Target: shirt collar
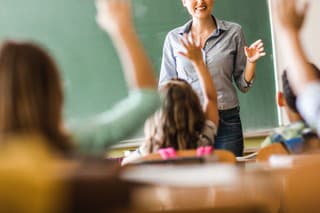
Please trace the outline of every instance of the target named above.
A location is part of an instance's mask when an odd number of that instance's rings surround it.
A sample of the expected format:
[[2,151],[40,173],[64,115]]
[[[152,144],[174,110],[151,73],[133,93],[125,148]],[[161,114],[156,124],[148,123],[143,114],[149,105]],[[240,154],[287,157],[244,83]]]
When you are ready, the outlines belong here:
[[[215,32],[213,34],[219,33],[220,35],[220,32],[226,31],[230,28],[225,24],[225,22],[216,18],[212,15],[211,15],[213,20],[215,21],[217,28]],[[183,25],[180,31],[179,32],[180,35],[183,35],[185,33],[189,33],[191,29],[192,24],[192,20],[188,21],[184,26]]]

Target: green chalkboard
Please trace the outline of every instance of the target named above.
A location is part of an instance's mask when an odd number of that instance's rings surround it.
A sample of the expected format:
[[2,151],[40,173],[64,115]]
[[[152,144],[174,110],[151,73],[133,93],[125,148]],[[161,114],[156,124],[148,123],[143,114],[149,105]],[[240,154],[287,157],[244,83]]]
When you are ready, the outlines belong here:
[[263,129],[267,129],[278,126],[278,121],[276,104],[275,100],[276,86],[274,74],[274,66],[271,31],[267,1],[265,0],[216,0],[216,4],[214,12],[216,15],[222,19],[233,21],[239,23],[243,28],[248,45],[260,38],[264,41],[265,50],[267,54],[265,57],[258,61],[256,72],[256,79],[253,88],[246,94],[238,92],[240,100],[241,114],[245,130],[247,131]]
[[[119,61],[108,36],[98,28],[95,22],[95,12],[94,1],[88,0],[0,0],[0,36],[1,40],[9,38],[33,40],[42,44],[52,53],[62,71],[66,96],[65,113],[67,119],[75,119],[89,116],[102,111],[110,107],[116,102],[127,95],[127,89],[123,77]],[[240,94],[242,116],[245,130],[251,130],[262,129],[277,126],[277,118],[274,97],[275,89],[270,28],[267,5],[265,0],[216,0],[214,12],[218,18],[237,22],[242,25],[249,43],[260,37],[264,40],[268,56],[258,63],[257,77],[254,88],[246,95]],[[182,5],[180,0],[133,0],[134,18],[138,32],[156,68],[160,69],[163,41],[168,31],[185,23],[189,17]]]

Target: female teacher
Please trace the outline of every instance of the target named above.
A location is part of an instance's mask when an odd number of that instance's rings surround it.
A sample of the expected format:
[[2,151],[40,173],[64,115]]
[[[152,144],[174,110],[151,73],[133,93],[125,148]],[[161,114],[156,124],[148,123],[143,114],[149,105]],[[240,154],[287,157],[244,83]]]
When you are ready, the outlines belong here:
[[252,85],[255,74],[256,61],[260,58],[265,55],[263,44],[261,40],[256,41],[249,47],[245,47],[245,39],[240,25],[218,19],[212,15],[214,0],[182,0],[184,7],[186,7],[192,18],[188,23],[169,32],[165,40],[163,51],[163,55],[159,83],[160,87],[172,78],[181,78],[187,80],[198,94],[202,102],[203,100],[203,95],[201,91],[200,83],[196,73],[191,63],[185,58],[178,53],[184,50],[179,40],[187,33],[192,36],[196,41],[200,42],[203,54],[203,58],[215,83],[218,95],[218,104],[220,120],[218,133],[215,140],[215,148],[228,150],[240,157],[243,153],[243,142],[242,127],[239,112],[239,102],[235,88],[232,83],[232,77],[239,89],[243,92],[247,92]]

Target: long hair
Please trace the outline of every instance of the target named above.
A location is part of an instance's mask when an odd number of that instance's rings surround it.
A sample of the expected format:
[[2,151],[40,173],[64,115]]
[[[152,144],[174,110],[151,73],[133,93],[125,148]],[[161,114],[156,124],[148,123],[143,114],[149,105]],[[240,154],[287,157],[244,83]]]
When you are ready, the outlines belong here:
[[198,141],[205,122],[205,117],[199,98],[192,88],[186,81],[179,79],[173,79],[161,88],[160,91],[163,101],[161,109],[148,119],[145,125],[146,142],[150,148],[149,153],[155,152],[160,148],[172,147],[178,150],[185,149],[193,149],[198,147]]
[[20,43],[12,41],[5,41],[0,48],[0,140],[11,135],[22,134],[32,134],[36,133],[45,136],[50,142],[52,147],[64,152],[71,151],[72,147],[70,140],[63,128],[63,94],[59,72],[57,66],[49,55],[42,49],[36,45],[31,43]]

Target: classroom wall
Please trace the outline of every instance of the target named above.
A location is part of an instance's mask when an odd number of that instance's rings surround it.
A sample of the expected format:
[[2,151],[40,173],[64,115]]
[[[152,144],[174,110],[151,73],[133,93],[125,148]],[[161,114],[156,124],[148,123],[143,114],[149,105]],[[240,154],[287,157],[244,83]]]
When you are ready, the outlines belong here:
[[[320,11],[320,0],[300,0],[300,7],[305,2],[309,2],[309,11],[307,16],[305,22],[301,35],[301,37],[304,49],[309,57],[311,62],[315,63],[320,68],[320,43],[318,38],[320,37],[320,29],[319,25],[320,15],[319,11]],[[281,79],[282,70],[287,66],[283,59],[285,52],[280,50],[278,45],[280,41],[277,38],[277,32],[273,29],[273,37],[275,48],[275,57],[276,73],[277,79]],[[280,123],[284,124],[288,124],[288,119],[286,115],[282,109],[280,112]],[[282,88],[279,80],[278,82],[278,88]],[[272,9],[271,12],[271,18],[273,18]]]

